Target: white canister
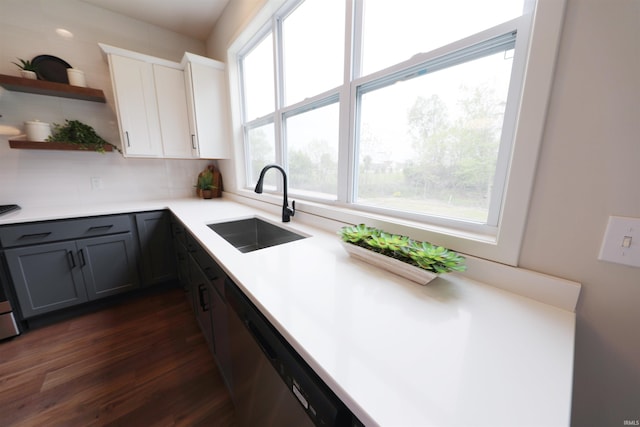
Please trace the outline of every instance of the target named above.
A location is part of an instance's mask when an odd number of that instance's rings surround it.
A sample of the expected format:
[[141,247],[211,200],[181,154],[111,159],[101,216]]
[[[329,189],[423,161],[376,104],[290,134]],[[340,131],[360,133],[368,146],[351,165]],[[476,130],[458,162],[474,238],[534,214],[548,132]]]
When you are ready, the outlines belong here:
[[70,85],[81,87],[85,87],[87,86],[84,72],[80,70],[72,68],[67,68],[67,74]]
[[49,123],[41,122],[38,120],[24,122],[26,130],[26,137],[28,141],[45,141],[51,134],[51,127]]

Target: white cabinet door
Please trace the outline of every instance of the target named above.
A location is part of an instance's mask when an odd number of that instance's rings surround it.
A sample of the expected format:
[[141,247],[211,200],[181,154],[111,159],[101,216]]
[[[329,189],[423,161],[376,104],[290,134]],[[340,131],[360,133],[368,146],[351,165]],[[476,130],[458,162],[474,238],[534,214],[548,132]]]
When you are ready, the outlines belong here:
[[190,60],[185,65],[185,79],[187,90],[188,107],[191,131],[197,148],[197,154],[198,158],[218,159],[229,158],[229,143],[227,89],[224,66],[216,61],[194,55],[189,53],[187,58],[198,58],[198,62]]
[[162,146],[152,65],[147,62],[112,54],[108,56],[116,101],[124,155],[130,157],[162,157]]
[[184,80],[184,70],[153,64],[159,118],[162,140],[163,154],[165,158],[192,158],[197,157],[196,143],[191,134],[187,109],[187,98]]

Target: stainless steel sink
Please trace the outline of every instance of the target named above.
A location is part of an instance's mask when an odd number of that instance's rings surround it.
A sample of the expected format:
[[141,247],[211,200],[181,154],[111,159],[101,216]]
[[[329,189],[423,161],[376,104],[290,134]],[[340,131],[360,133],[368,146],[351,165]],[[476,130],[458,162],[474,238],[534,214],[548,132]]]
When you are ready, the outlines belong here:
[[241,252],[245,253],[290,242],[302,239],[308,237],[275,225],[256,217],[243,219],[219,223],[208,224],[208,227],[226,240]]

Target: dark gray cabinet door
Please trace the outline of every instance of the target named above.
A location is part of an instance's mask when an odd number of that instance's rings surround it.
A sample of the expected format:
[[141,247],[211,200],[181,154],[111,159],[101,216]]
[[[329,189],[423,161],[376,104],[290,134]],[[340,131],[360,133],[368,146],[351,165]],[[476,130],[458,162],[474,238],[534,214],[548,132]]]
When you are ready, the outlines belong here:
[[190,275],[192,287],[192,293],[196,318],[209,347],[210,351],[214,352],[213,341],[213,333],[211,319],[211,296],[209,286],[210,286],[205,274],[192,257],[189,257],[190,263]]
[[211,317],[213,333],[214,355],[227,386],[230,391],[232,390],[231,358],[229,344],[228,317],[227,307],[226,303],[214,285],[209,284],[209,292],[211,303]]
[[61,242],[6,250],[5,254],[24,319],[26,318],[79,304],[88,300],[80,267],[80,261],[77,257],[75,242]]
[[175,257],[177,268],[178,275],[178,279],[182,287],[186,290],[190,288],[189,266],[188,259],[189,255],[187,250],[185,246],[178,242],[174,242],[175,244]]
[[174,259],[173,241],[169,213],[162,211],[140,213],[135,215],[142,260],[141,267],[142,279],[142,283],[146,286],[175,279],[177,275]]
[[78,240],[77,245],[78,258],[86,287],[88,298],[93,300],[132,290],[139,286],[136,270],[136,260],[135,247],[132,232],[121,234]]

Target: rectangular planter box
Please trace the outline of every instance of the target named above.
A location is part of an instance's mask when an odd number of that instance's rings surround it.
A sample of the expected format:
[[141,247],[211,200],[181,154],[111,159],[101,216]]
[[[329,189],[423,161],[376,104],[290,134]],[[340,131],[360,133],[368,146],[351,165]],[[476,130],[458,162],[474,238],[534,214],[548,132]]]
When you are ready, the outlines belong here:
[[342,241],[342,245],[350,256],[391,272],[400,276],[408,279],[421,285],[425,285],[434,279],[438,277],[437,273],[431,272],[390,257],[381,254],[361,247],[353,244]]

